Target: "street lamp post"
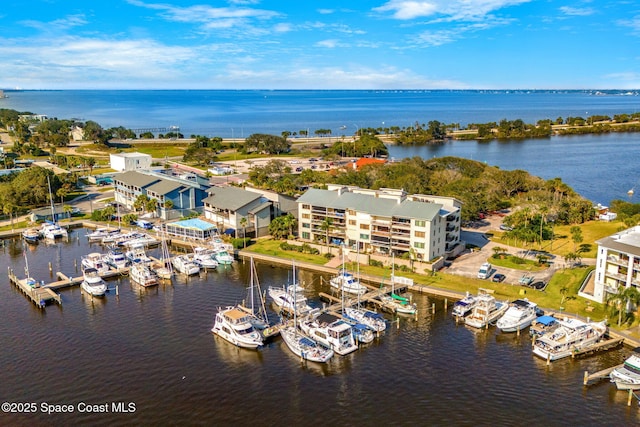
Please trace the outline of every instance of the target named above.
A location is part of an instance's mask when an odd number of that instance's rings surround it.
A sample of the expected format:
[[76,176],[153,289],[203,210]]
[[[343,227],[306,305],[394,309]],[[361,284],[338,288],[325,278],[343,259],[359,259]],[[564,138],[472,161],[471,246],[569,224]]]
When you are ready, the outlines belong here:
[[354,157],[357,157],[356,145],[356,141],[359,136],[359,126],[356,124],[353,125],[356,127],[356,135],[354,138],[354,154],[353,152]]

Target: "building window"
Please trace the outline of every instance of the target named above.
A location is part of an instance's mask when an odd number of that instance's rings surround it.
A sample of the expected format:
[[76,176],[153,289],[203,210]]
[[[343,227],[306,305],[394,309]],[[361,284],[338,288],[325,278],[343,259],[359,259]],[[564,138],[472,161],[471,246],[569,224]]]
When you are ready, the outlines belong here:
[[310,224],[308,223],[302,223],[302,227],[305,228],[310,228]]
[[302,238],[308,240],[310,240],[310,233],[308,232],[302,232]]
[[301,215],[303,219],[310,219],[310,214],[306,213],[304,213]]
[[423,242],[414,242],[414,247],[420,249],[424,249],[425,247],[425,243]]
[[348,214],[351,215],[356,215],[356,214],[355,210],[348,210]]
[[415,226],[418,227],[425,227],[426,225],[426,221],[424,220],[415,220]]
[[360,229],[363,230],[369,230],[369,224],[360,224]]
[[355,219],[350,219],[349,221],[349,225],[355,226],[357,223]]
[[302,209],[308,210],[310,209],[310,205],[306,204],[303,204],[302,207]]
[[363,240],[369,240],[369,235],[367,234],[360,234],[360,239]]
[[423,238],[426,237],[426,233],[423,231],[415,231],[414,234],[415,237]]

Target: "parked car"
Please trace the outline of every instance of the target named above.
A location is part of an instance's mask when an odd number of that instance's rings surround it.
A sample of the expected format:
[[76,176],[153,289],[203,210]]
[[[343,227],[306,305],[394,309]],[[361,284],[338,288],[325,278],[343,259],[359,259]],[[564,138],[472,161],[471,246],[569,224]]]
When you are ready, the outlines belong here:
[[505,275],[500,273],[497,273],[493,276],[492,281],[495,282],[502,282],[504,281],[506,277]]
[[507,231],[512,231],[513,229],[513,227],[508,226],[504,224],[502,224],[499,226],[500,230]]
[[301,172],[303,171],[303,167],[298,167],[294,170],[297,172]]

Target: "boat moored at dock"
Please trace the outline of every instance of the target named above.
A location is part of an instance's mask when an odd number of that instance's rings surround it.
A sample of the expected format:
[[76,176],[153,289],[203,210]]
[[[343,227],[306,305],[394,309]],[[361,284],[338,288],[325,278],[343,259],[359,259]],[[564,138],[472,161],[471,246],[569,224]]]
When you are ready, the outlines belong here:
[[358,349],[357,343],[355,341],[352,330],[352,326],[339,318],[328,313],[323,313],[316,316],[300,321],[300,329],[307,335],[317,341],[321,344],[332,349],[336,353],[342,355],[348,354]]
[[575,352],[582,351],[597,343],[603,337],[607,330],[606,322],[584,322],[578,319],[568,319],[558,320],[559,326],[555,331],[543,335],[535,339],[533,347],[533,353],[538,356],[551,361],[561,359],[570,356]]
[[478,301],[476,305],[469,316],[465,317],[465,325],[477,328],[484,328],[494,322],[505,313],[509,306],[507,302],[497,301],[491,294],[481,294],[477,296]]
[[194,275],[199,274],[200,270],[200,266],[195,263],[190,255],[186,254],[184,255],[178,255],[171,259],[171,262],[176,271],[182,274],[189,275]]
[[93,296],[104,296],[107,290],[107,286],[105,282],[99,274],[95,268],[88,268],[83,271],[83,280],[81,284],[82,290]]
[[514,332],[525,329],[527,327],[541,314],[537,304],[532,302],[527,299],[518,299],[511,302],[507,310],[498,320],[496,324],[497,328],[504,332]]
[[452,311],[452,316],[459,318],[464,317],[471,313],[473,309],[477,303],[477,296],[471,295],[468,291],[464,298],[460,300],[455,302]]
[[640,389],[640,356],[636,354],[633,354],[625,360],[624,364],[613,369],[610,374],[610,381],[614,383],[619,390],[636,390]]
[[224,309],[220,308],[216,315],[214,325],[211,331],[222,338],[235,345],[244,348],[255,349],[263,345],[262,334],[255,330],[250,321],[249,314],[235,307],[228,307]]

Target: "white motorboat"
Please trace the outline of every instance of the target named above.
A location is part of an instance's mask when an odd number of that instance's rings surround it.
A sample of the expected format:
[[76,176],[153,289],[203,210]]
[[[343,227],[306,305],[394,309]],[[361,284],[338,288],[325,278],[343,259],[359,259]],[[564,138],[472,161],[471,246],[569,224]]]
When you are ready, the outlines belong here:
[[245,348],[256,349],[263,344],[262,335],[254,329],[249,319],[249,315],[243,311],[235,307],[228,307],[225,309],[220,309],[216,315],[214,325],[211,331],[224,339],[239,347]]
[[306,315],[313,309],[307,303],[307,299],[304,293],[304,289],[296,283],[296,274],[295,263],[292,264],[292,283],[286,286],[280,287],[276,287],[270,286],[267,291],[269,296],[277,307],[282,311],[298,315]]
[[104,274],[108,272],[110,268],[108,264],[103,260],[103,255],[97,252],[93,252],[86,255],[86,256],[82,257],[81,264],[83,270],[89,268],[93,268],[97,270],[99,274]]
[[102,241],[106,237],[120,233],[120,229],[114,229],[106,228],[100,227],[102,228],[97,228],[91,232],[86,234],[87,237],[90,242],[98,241]]
[[533,349],[534,354],[547,360],[553,361],[570,356],[573,352],[585,349],[596,343],[603,337],[607,330],[606,321],[586,323],[580,320],[571,318],[569,319],[558,320],[559,327],[552,332],[543,335],[535,339]]
[[200,266],[193,262],[193,259],[190,255],[186,254],[184,255],[179,255],[172,258],[171,262],[174,268],[180,273],[187,275],[197,275],[200,271]]
[[132,264],[129,273],[131,280],[144,287],[153,286],[158,284],[158,277],[154,271],[150,267],[148,263],[138,262]]
[[215,252],[211,249],[203,247],[194,247],[193,259],[195,263],[199,265],[202,269],[215,269],[218,267],[218,263],[215,259]]
[[83,271],[83,280],[81,284],[82,290],[93,296],[103,296],[107,290],[107,286],[105,282],[101,277],[96,269],[92,268],[88,268]]
[[137,263],[141,263],[148,264],[152,262],[152,259],[147,255],[145,250],[145,246],[141,244],[137,244],[135,245],[131,245],[127,251],[125,251],[125,257],[133,264]]
[[344,315],[352,319],[357,322],[366,326],[376,332],[381,332],[385,330],[387,326],[387,324],[384,318],[381,314],[367,309],[354,307],[346,307],[344,310]]
[[23,239],[28,243],[34,243],[32,244],[38,243],[38,242],[41,237],[40,231],[34,228],[28,228],[23,231],[22,234]]
[[111,267],[117,270],[123,269],[127,267],[129,263],[125,256],[120,249],[116,248],[111,248],[103,257],[103,261]]
[[350,273],[343,270],[340,274],[330,279],[330,284],[332,288],[342,291],[346,293],[358,295],[362,295],[366,293],[367,288],[363,285]]
[[497,301],[491,294],[481,294],[477,296],[478,302],[470,314],[465,319],[465,324],[472,327],[479,328],[483,328],[494,322],[505,313],[509,306],[507,302]]
[[321,344],[332,349],[336,353],[342,355],[348,354],[358,349],[357,343],[354,338],[351,325],[333,315],[327,313],[323,313],[310,319],[301,320],[299,325],[301,330],[307,335]]
[[616,386],[620,390],[636,390],[640,389],[640,356],[636,354],[633,354],[625,360],[624,364],[613,369],[610,374],[610,379]]
[[455,317],[459,318],[464,317],[471,313],[471,312],[477,303],[477,297],[474,295],[472,295],[467,292],[464,298],[460,300],[455,302],[453,307],[452,314]]
[[233,256],[231,256],[227,250],[223,249],[215,251],[215,259],[219,265],[228,265],[232,264],[234,260]]
[[536,304],[526,299],[517,299],[512,302],[506,312],[497,320],[496,325],[502,332],[514,332],[525,329],[527,327],[537,318],[540,313],[540,311]]
[[321,363],[326,363],[333,357],[334,353],[332,349],[322,346],[312,339],[306,336],[295,326],[288,326],[280,330],[280,334],[287,347],[296,355],[302,359],[305,360]]
[[364,344],[372,342],[375,338],[374,331],[366,325],[355,321],[345,316],[344,321],[347,322],[351,327],[353,336],[356,341]]
[[152,236],[142,233],[134,233],[130,238],[117,243],[121,246],[128,247],[130,248],[134,246],[153,247],[159,245],[159,240]]

